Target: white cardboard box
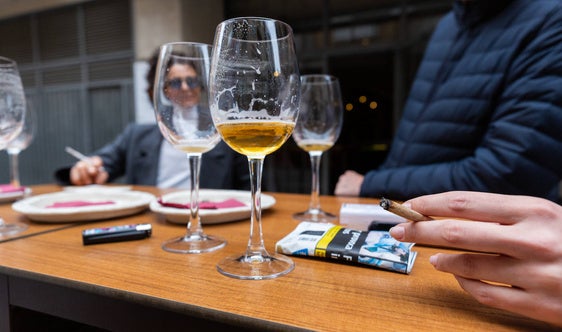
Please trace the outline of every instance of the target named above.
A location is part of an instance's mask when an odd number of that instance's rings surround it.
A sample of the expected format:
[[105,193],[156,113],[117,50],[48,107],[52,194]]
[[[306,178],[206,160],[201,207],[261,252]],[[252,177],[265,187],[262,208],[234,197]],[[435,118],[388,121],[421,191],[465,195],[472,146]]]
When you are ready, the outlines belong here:
[[393,225],[407,221],[406,219],[396,215],[384,209],[379,204],[359,204],[343,203],[340,209],[340,224],[345,225],[346,227],[358,230],[388,230]]

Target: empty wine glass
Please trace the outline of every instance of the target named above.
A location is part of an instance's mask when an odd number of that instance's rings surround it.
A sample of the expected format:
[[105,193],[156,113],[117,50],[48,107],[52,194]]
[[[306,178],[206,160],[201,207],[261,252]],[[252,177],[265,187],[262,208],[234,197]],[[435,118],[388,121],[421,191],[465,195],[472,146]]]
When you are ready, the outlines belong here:
[[217,264],[218,271],[227,276],[240,279],[270,279],[286,274],[294,268],[294,262],[288,257],[275,253],[268,253],[264,246],[261,217],[261,179],[265,156],[275,151],[285,143],[292,133],[298,114],[299,90],[300,82],[292,30],[287,24],[276,20],[264,18],[247,17],[227,20],[218,25],[215,36],[210,81],[211,110],[214,122],[223,139],[232,149],[248,157],[251,182],[251,216],[249,241],[245,252],[226,258]]
[[27,98],[26,103],[26,110],[24,124],[19,135],[9,143],[6,149],[9,156],[10,170],[10,184],[15,187],[21,187],[19,172],[19,154],[29,146],[33,140],[37,128],[36,115],[31,100]]
[[293,215],[294,219],[321,222],[329,222],[335,220],[336,216],[321,209],[319,197],[320,189],[319,173],[322,154],[333,146],[337,140],[341,131],[343,119],[343,109],[340,88],[338,79],[333,75],[301,75],[301,95],[299,113],[299,119],[295,127],[292,137],[298,146],[309,153],[311,163],[312,177],[311,199],[307,210]]
[[199,253],[212,251],[224,247],[227,242],[222,238],[204,234],[201,224],[199,213],[199,178],[202,154],[214,148],[220,141],[220,137],[212,121],[208,103],[208,81],[212,46],[206,44],[182,42],[165,44],[161,47],[157,67],[154,91],[155,115],[161,132],[165,138],[169,142],[177,149],[186,152],[189,162],[191,175],[190,214],[186,234],[166,241],[162,246],[163,250],[179,253]]
[[[4,149],[8,146],[9,142],[15,138],[20,132],[23,126],[25,115],[25,97],[23,88],[16,62],[8,58],[0,57],[0,150]],[[0,216],[0,237],[16,234],[26,229],[27,225],[15,222],[7,223]]]

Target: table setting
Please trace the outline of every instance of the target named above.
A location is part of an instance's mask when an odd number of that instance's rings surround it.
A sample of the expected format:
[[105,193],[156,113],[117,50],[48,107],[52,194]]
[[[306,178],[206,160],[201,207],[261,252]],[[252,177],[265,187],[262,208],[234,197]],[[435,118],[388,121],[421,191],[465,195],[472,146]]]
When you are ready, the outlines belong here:
[[[7,276],[14,296],[3,299],[19,306],[36,308],[52,315],[62,315],[80,321],[90,316],[89,322],[104,321],[137,323],[145,321],[138,318],[138,308],[131,312],[130,306],[152,303],[145,316],[155,319],[167,317],[166,309],[184,315],[179,321],[185,322],[191,315],[212,317],[213,322],[252,326],[260,330],[268,330],[273,326],[285,330],[295,329],[365,331],[374,328],[433,330],[459,325],[466,330],[519,330],[525,327],[548,330],[544,325],[495,309],[481,306],[460,289],[453,278],[434,269],[428,262],[429,256],[436,252],[435,248],[416,246],[417,258],[409,274],[321,258],[290,255],[295,263],[295,269],[285,276],[261,281],[242,281],[217,273],[215,264],[227,255],[233,255],[246,247],[249,219],[204,225],[210,232],[230,241],[222,250],[196,255],[178,255],[162,250],[161,243],[185,228],[185,217],[180,218],[177,224],[148,209],[143,212],[120,217],[93,221],[69,223],[36,222],[12,210],[9,205],[3,205],[0,211],[10,221],[17,220],[29,223],[29,229],[21,238],[0,243],[0,277]],[[264,214],[264,246],[274,252],[276,244],[299,228],[301,222],[292,218],[299,205],[308,202],[308,194],[263,193],[276,201]],[[151,225],[152,235],[137,240],[83,245],[82,231],[118,228],[144,224]],[[331,211],[338,211],[343,203],[364,204],[379,204],[375,199],[321,196],[322,206]],[[54,185],[31,186],[35,196],[70,193],[88,188],[67,188]],[[34,289],[52,289],[58,296],[44,296],[44,292],[38,292],[31,302],[21,302],[21,293],[30,299],[29,286],[18,288],[22,277],[31,277]],[[151,205],[177,191],[160,190],[154,187],[132,186],[129,191],[142,191],[153,195]],[[330,309],[338,319],[325,320],[325,313],[318,313],[318,302]],[[77,305],[91,305],[99,309],[78,314],[71,309]],[[233,197],[225,194],[210,196],[210,202],[223,202]],[[314,223],[310,230],[324,232],[329,223]],[[174,202],[186,205],[190,198],[184,191]],[[116,198],[96,194],[84,199],[90,201],[93,197],[102,202]],[[403,319],[415,311],[415,323]],[[125,300],[120,306],[115,306],[115,298]],[[39,305],[57,300],[59,305]],[[215,293],[219,289],[222,296],[208,296]],[[113,195],[118,195],[123,189],[113,190]],[[115,329],[117,325],[100,325]],[[92,187],[92,192],[104,189]],[[447,253],[452,250],[438,249]],[[99,299],[93,302],[92,295]]]
[[32,189],[28,187],[16,186],[9,184],[0,184],[0,203],[9,203],[19,199],[32,193]]
[[[12,141],[23,131],[25,121],[26,107],[26,100],[20,75],[17,63],[12,59],[0,56],[0,150],[7,149]],[[16,222],[6,222],[0,215],[0,237],[7,236],[19,233],[23,231],[27,228],[27,224]],[[4,200],[13,198],[25,194],[25,190],[21,192],[15,192],[8,193],[7,198],[4,194]],[[11,187],[4,187],[4,191],[11,191],[20,187],[19,183],[10,183]],[[13,171],[15,168],[11,167],[11,175],[14,176]]]
[[[199,206],[199,214],[202,225],[246,220],[250,218],[251,208],[251,195],[249,191],[232,190],[200,189],[199,194],[200,203]],[[186,224],[188,218],[190,213],[188,199],[190,194],[189,191],[178,191],[163,195],[150,203],[150,210],[156,213],[163,215],[167,221],[177,224]],[[272,195],[262,194],[262,210],[267,210],[271,208],[275,205],[275,199]]]
[[40,222],[63,223],[101,220],[111,218],[116,218],[141,212],[147,209],[150,202],[155,199],[154,195],[145,192],[132,190],[107,190],[109,191],[97,190],[89,191],[86,189],[78,191],[65,191],[36,195],[18,201],[12,204],[13,210],[20,213],[33,221]]

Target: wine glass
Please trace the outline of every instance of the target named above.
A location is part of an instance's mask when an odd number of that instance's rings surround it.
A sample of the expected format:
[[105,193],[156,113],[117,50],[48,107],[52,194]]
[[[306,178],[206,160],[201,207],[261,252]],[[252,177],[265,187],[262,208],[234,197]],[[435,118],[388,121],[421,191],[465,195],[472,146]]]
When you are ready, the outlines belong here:
[[163,243],[162,248],[167,251],[178,253],[201,253],[216,250],[225,246],[227,242],[222,238],[205,234],[202,228],[199,213],[199,178],[202,154],[214,148],[220,141],[220,137],[212,121],[208,103],[208,81],[212,47],[208,44],[181,42],[164,44],[160,49],[155,80],[154,93],[155,113],[158,125],[163,136],[177,149],[186,152],[189,162],[191,175],[190,200],[190,215],[185,235],[170,239]]
[[36,115],[33,109],[31,100],[27,99],[26,102],[26,110],[24,124],[19,135],[9,143],[6,149],[9,156],[10,170],[10,184],[15,187],[21,187],[19,172],[19,154],[30,145],[34,138],[37,126],[36,119]]
[[[8,58],[0,57],[0,150],[4,149],[8,146],[9,142],[15,138],[20,132],[23,126],[25,115],[25,97],[23,88],[16,62]],[[7,223],[0,217],[0,237],[18,233],[26,229],[27,225],[15,222]]]
[[227,276],[240,279],[270,279],[289,273],[294,267],[293,261],[288,257],[275,253],[269,254],[264,246],[261,217],[261,184],[263,164],[266,155],[276,151],[290,136],[297,120],[300,82],[292,30],[289,25],[273,19],[253,17],[228,19],[218,25],[215,36],[211,69],[210,85],[211,111],[215,125],[224,140],[232,149],[248,157],[251,185],[251,215],[249,241],[245,252],[223,259],[217,266],[218,271]]
[[337,140],[341,131],[343,119],[343,109],[339,81],[335,76],[318,74],[301,76],[301,95],[299,111],[299,120],[296,125],[292,137],[298,146],[309,153],[311,163],[312,179],[311,197],[308,210],[293,215],[294,219],[320,222],[329,222],[335,220],[337,216],[322,210],[319,199],[320,183],[319,179],[320,165],[322,154],[333,146]]

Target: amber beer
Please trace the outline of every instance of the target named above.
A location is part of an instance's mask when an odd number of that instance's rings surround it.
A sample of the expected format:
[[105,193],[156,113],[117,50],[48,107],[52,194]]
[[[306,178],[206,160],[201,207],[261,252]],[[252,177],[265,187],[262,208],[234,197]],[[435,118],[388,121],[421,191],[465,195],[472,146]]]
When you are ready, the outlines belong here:
[[231,148],[240,153],[247,156],[264,156],[273,152],[283,145],[290,136],[293,131],[295,125],[293,122],[256,120],[254,121],[242,120],[239,122],[233,122],[217,124],[217,130],[220,132],[223,139]]
[[326,151],[331,148],[334,144],[333,142],[328,142],[320,140],[303,140],[297,143],[297,145],[303,150],[307,152],[318,152],[316,151],[322,152]]
[[175,146],[175,148],[182,151],[186,153],[194,153],[192,154],[200,153],[204,153],[214,148],[214,145],[208,144],[197,144],[181,145],[182,144]]

